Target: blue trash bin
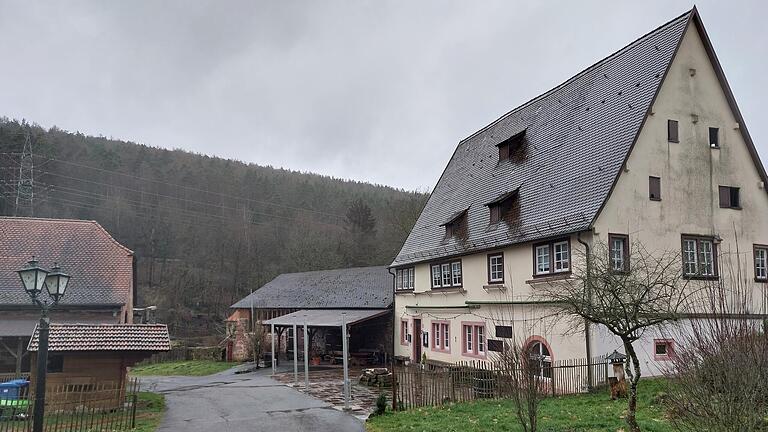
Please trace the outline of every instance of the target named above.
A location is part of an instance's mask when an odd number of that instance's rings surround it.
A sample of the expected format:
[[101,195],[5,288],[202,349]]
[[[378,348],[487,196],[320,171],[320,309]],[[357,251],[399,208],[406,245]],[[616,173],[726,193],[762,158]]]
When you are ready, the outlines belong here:
[[29,382],[25,379],[16,379],[4,383],[0,383],[0,399],[9,400],[18,400],[21,394],[22,390],[29,386]]

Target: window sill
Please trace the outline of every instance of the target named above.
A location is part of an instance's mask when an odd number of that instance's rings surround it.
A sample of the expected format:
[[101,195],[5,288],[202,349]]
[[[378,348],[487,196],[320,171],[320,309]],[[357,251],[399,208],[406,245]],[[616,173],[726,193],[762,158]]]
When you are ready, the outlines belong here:
[[757,283],[761,283],[768,284],[768,279],[755,278],[754,281]]
[[742,207],[721,207],[719,208],[723,209],[738,210],[742,210]]
[[683,278],[687,280],[720,280],[719,275],[706,276],[696,275],[683,275]]
[[648,197],[650,201],[654,201],[658,202],[662,201],[661,198]]
[[412,294],[414,293],[414,289],[396,289],[395,292],[395,294]]
[[484,353],[482,354],[478,354],[472,353],[464,352],[463,351],[462,356],[475,358],[482,359],[486,359],[487,357],[488,356]]
[[487,285],[483,285],[483,289],[487,291],[496,290],[503,291],[507,290],[507,287],[502,282],[500,283],[490,283]]
[[466,292],[463,288],[463,286],[457,286],[455,287],[434,287],[429,291],[440,292]]
[[537,275],[533,275],[531,279],[526,281],[527,284],[544,283],[554,281],[564,280],[571,279],[571,271],[568,272],[552,273]]

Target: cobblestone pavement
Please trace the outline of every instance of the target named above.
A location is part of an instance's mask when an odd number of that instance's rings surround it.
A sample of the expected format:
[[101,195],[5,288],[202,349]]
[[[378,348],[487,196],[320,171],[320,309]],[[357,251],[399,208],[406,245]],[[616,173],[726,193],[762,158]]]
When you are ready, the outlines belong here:
[[[310,375],[309,395],[327,402],[338,409],[342,409],[344,405],[343,388],[343,368],[333,368],[324,370],[310,370]],[[366,419],[374,409],[376,400],[381,392],[386,395],[389,403],[391,404],[391,388],[370,387],[358,384],[358,380],[362,372],[362,368],[350,368],[349,375],[351,384],[351,399],[350,404],[351,412],[360,419]],[[294,386],[294,375],[292,371],[279,373],[275,375],[273,379],[291,386],[300,391],[304,392],[304,379],[303,370],[299,369],[298,384]]]

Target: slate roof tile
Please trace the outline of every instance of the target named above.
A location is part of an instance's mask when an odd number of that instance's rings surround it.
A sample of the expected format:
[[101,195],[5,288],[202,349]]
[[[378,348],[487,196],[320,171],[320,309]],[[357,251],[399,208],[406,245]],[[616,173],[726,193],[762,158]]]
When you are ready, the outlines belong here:
[[276,308],[301,309],[381,309],[390,307],[393,301],[393,277],[384,266],[377,266],[282,274],[230,307],[235,308]]
[[[391,265],[398,266],[578,232],[589,227],[608,194],[678,46],[691,15],[691,11],[667,23],[592,66],[555,88],[513,110],[460,142],[400,252]],[[489,228],[489,209],[485,204],[519,187],[520,225],[511,227],[502,223]],[[525,156],[522,161],[509,160],[499,161],[496,145],[524,130]],[[467,238],[444,241],[445,230],[440,225],[454,213],[468,208],[468,233]]]

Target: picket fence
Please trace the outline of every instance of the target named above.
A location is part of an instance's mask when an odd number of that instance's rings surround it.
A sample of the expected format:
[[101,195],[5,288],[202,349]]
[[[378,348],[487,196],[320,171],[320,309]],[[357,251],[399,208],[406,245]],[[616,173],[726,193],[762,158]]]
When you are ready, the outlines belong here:
[[[399,365],[394,367],[393,399],[395,409],[408,409],[429,406],[436,406],[454,402],[463,402],[484,399],[506,398],[510,396],[510,375],[521,371],[500,367],[491,362],[479,361],[470,361],[443,365],[431,364],[423,365],[419,364]],[[547,364],[539,371],[541,396],[553,396],[583,393],[591,389],[608,385],[609,362],[603,357],[597,357],[588,362],[587,359],[562,360]]]

